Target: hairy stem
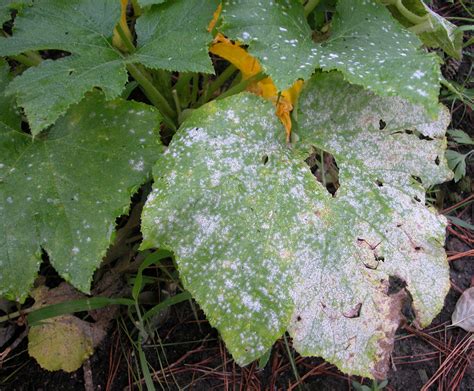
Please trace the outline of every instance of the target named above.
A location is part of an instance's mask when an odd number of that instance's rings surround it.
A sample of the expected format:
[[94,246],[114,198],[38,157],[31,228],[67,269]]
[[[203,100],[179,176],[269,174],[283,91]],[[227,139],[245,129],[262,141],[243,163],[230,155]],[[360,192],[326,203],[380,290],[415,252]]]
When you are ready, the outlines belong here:
[[145,94],[150,101],[154,105],[158,108],[165,118],[165,123],[166,121],[169,126],[168,122],[174,123],[171,119],[176,117],[176,114],[170,106],[167,101],[163,96],[142,71],[134,64],[127,64],[127,68],[130,73],[139,84],[142,88]]

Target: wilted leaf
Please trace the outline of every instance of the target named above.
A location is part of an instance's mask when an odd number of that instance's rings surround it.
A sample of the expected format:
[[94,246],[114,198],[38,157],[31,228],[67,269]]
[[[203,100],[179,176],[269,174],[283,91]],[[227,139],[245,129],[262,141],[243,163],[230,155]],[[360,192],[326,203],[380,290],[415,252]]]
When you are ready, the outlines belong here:
[[313,43],[309,26],[304,18],[302,5],[297,2],[279,1],[256,5],[253,1],[247,0],[232,1],[224,1],[221,31],[233,39],[237,39],[249,45],[249,52],[259,59],[264,70],[271,76],[279,90],[287,88],[298,78],[308,79],[317,66],[327,70],[336,69],[343,72],[348,81],[361,85],[383,96],[398,95],[414,103],[421,103],[433,115],[437,113],[437,104],[439,88],[439,62],[435,54],[427,54],[419,50],[421,43],[418,38],[397,23],[384,6],[373,1],[365,1],[339,0],[333,19],[331,33],[328,40],[319,44]]
[[453,326],[460,327],[469,332],[474,332],[474,286],[465,290],[459,299],[457,303],[454,311],[452,315],[452,322]]
[[[230,351],[239,364],[246,364],[262,356],[285,330],[289,330],[297,350],[302,354],[321,356],[348,373],[383,378],[398,322],[402,295],[388,296],[388,276],[395,275],[405,280],[412,295],[418,322],[426,326],[441,308],[449,285],[448,267],[443,247],[446,219],[424,206],[424,187],[451,178],[443,157],[445,145],[444,134],[449,119],[441,108],[439,122],[431,123],[422,110],[398,98],[382,98],[349,84],[338,74],[321,74],[314,78],[303,92],[298,115],[301,143],[290,149],[285,142],[282,128],[273,115],[273,106],[250,95],[244,94],[209,104],[194,112],[175,136],[168,150],[156,165],[154,187],[143,212],[144,247],[160,247],[174,251],[183,282],[202,307],[211,323],[218,328]],[[313,144],[333,154],[340,169],[341,187],[334,198],[314,177],[304,161],[308,155],[307,147]],[[430,136],[433,140],[419,140],[415,132]],[[382,117],[387,127],[378,129]],[[421,185],[412,176],[421,177]],[[415,134],[404,134],[408,128]]]
[[107,102],[96,92],[75,106],[46,133],[35,139],[16,128],[0,123],[0,295],[16,300],[24,299],[34,279],[41,260],[41,248],[47,252],[53,265],[62,276],[80,290],[88,292],[93,272],[100,263],[113,237],[115,218],[128,211],[131,195],[148,177],[149,171],[161,149],[159,140],[154,131],[159,127],[160,115],[150,107],[139,103],[118,100]]
[[[50,371],[61,370],[72,372],[80,368],[82,364],[93,352],[94,347],[105,337],[105,330],[100,322],[90,323],[82,320],[73,315],[62,315],[42,321],[40,325],[35,325],[30,328],[28,335],[28,353],[35,358],[41,367]],[[79,298],[81,296],[65,283],[51,290],[43,286],[34,290],[31,294],[35,300],[34,308],[38,309],[45,306]]]

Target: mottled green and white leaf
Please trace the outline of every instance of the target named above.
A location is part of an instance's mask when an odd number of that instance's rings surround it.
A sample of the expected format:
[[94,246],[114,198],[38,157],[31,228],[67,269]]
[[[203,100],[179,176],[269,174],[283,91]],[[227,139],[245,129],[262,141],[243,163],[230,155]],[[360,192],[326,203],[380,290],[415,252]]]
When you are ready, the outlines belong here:
[[363,1],[342,0],[338,2],[331,29],[329,38],[320,44],[313,43],[311,35],[311,30],[304,17],[301,3],[288,1],[259,2],[257,7],[254,2],[246,0],[232,1],[224,1],[221,30],[230,37],[249,44],[249,52],[258,58],[264,69],[274,81],[278,89],[282,90],[288,87],[299,78],[307,79],[317,67],[327,70],[335,69],[341,71],[349,82],[361,85],[383,96],[397,95],[415,103],[421,104],[433,115],[437,113],[440,71],[438,58],[433,54],[427,54],[420,50],[421,41],[395,21],[384,6],[371,0]]
[[52,264],[59,274],[81,291],[88,292],[93,273],[100,263],[113,237],[116,217],[128,212],[131,194],[148,178],[149,171],[161,148],[155,131],[159,127],[160,115],[150,107],[139,103],[117,100],[106,102],[99,93],[94,93],[74,107],[47,132],[33,140],[31,136],[2,122],[0,126],[0,296],[23,301],[32,285],[41,261],[41,250],[46,251]]
[[[298,113],[300,145],[289,148],[285,142],[283,127],[273,115],[272,105],[256,97],[244,94],[206,105],[187,119],[156,166],[154,188],[144,209],[143,220],[144,247],[162,247],[174,251],[183,282],[202,307],[212,324],[219,329],[230,351],[238,363],[246,364],[262,355],[285,330],[289,330],[298,351],[303,354],[321,356],[348,373],[381,378],[385,373],[401,306],[401,295],[388,295],[389,276],[397,276],[405,280],[412,295],[418,323],[425,325],[440,311],[449,285],[448,267],[443,247],[446,219],[424,206],[424,187],[452,177],[444,159],[446,116],[442,108],[437,122],[431,122],[421,109],[395,97],[380,97],[344,81],[340,74],[319,74],[303,92]],[[334,154],[340,170],[341,187],[334,198],[315,178],[304,161],[312,144]],[[433,140],[419,140],[417,133],[428,135]],[[379,129],[380,118],[386,123],[385,129]],[[386,116],[380,117],[390,107]]]
[[295,1],[265,1],[257,3],[251,0],[241,0],[237,1],[227,0],[223,2],[222,23],[219,29],[228,36],[249,45],[249,52],[259,59],[264,71],[270,76],[279,90],[283,90],[289,87],[299,78],[308,79],[315,69],[314,56],[316,49],[311,36],[311,30],[304,16],[303,6]]
[[438,57],[434,54],[428,54],[420,50],[421,43],[415,35],[411,33],[395,22],[388,11],[381,5],[371,0],[355,2],[351,0],[340,0],[337,5],[332,25],[331,34],[326,42],[322,43],[317,53],[317,66],[326,69],[335,69],[341,71],[349,82],[361,85],[383,96],[399,96],[415,104],[422,104],[432,116],[437,113],[440,74]]

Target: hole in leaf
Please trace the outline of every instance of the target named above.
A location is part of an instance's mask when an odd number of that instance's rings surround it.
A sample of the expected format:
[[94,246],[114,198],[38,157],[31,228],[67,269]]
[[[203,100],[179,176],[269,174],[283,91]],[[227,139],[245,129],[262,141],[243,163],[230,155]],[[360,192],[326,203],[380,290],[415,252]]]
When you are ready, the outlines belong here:
[[328,192],[334,196],[339,186],[339,170],[334,156],[324,151],[314,148],[313,151],[305,161],[310,168],[317,181],[321,183],[328,191]]
[[267,164],[269,159],[268,154],[267,156],[266,154],[262,156],[262,162],[265,166]]
[[414,249],[415,251],[419,251],[423,249],[422,248],[421,246],[415,246]]
[[30,134],[31,136],[31,130],[29,126],[28,122],[24,121],[21,121],[21,131],[27,134]]
[[396,276],[389,276],[389,282],[388,293],[389,295],[397,293],[401,290],[405,288],[407,285],[405,281],[400,278]]
[[301,316],[298,315],[296,319],[297,321],[301,321],[302,320]]
[[376,180],[376,183],[378,187],[383,187],[383,182],[379,181],[381,180]]
[[362,303],[358,303],[358,304],[349,310],[345,312],[343,312],[343,316],[347,318],[356,318],[360,316],[360,312],[362,305]]
[[438,156],[437,156],[435,160],[435,163],[438,167],[440,163],[440,160]]
[[71,53],[66,51],[60,50],[49,49],[47,50],[40,51],[41,56],[48,59],[54,60],[70,56],[72,54]]
[[379,121],[379,130],[383,130],[386,126],[386,122],[381,119]]

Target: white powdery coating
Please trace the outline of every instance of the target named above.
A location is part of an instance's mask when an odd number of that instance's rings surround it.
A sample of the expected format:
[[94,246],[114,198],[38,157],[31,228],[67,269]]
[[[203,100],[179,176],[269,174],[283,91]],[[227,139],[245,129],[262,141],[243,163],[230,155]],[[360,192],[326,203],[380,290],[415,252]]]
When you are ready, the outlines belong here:
[[[355,105],[353,113],[334,100],[338,113],[324,100],[307,93],[301,97],[300,129],[304,144],[314,143],[335,154],[340,171],[340,188],[334,198],[315,180],[310,171],[285,144],[282,127],[274,117],[272,107],[253,96],[244,95],[232,97],[197,111],[180,130],[160,162],[154,190],[145,207],[142,227],[147,246],[164,246],[174,250],[185,285],[197,299],[213,325],[219,329],[230,351],[238,363],[246,364],[265,352],[287,327],[301,354],[322,356],[345,371],[364,376],[381,374],[398,321],[398,300],[387,295],[388,276],[396,275],[405,280],[412,294],[419,321],[424,324],[437,314],[446,290],[447,268],[442,244],[446,221],[423,205],[424,189],[413,177],[421,177],[424,184],[439,181],[447,172],[442,164],[436,166],[435,159],[444,149],[440,140],[419,140],[415,134],[400,132],[398,127],[408,125],[408,129],[426,121],[413,115],[403,119],[392,107],[385,129],[379,129],[380,115],[386,102],[362,97],[368,107]],[[318,85],[324,97],[332,89],[343,95],[339,100],[357,102],[359,89],[347,88],[330,74],[321,76],[327,83]],[[394,108],[412,113],[413,109],[402,101],[390,98]],[[397,148],[404,148],[404,159],[393,152]]]

